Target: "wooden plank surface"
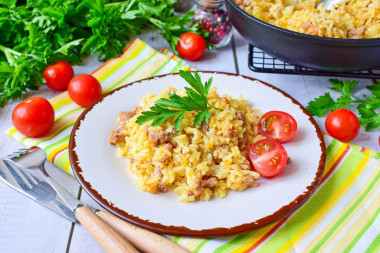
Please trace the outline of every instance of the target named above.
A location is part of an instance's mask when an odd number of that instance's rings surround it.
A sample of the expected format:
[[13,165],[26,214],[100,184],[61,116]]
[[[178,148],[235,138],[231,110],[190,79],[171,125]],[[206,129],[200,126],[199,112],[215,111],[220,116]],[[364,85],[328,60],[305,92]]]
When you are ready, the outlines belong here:
[[[98,245],[80,225],[74,225],[68,220],[56,214],[22,195],[1,182],[0,187],[0,252],[103,252]],[[248,52],[248,43],[235,31],[233,42],[226,47],[215,51],[208,51],[202,60],[195,62],[189,62],[189,64],[199,70],[219,71],[237,73],[255,78],[271,84],[283,90],[288,93],[305,106],[312,99],[325,93],[329,84],[328,77],[322,77],[258,73],[250,71],[247,64]],[[19,101],[13,101],[0,110],[0,156],[3,156],[23,146],[3,133],[11,125],[11,113],[14,107]],[[49,167],[49,171],[57,181],[66,187],[76,196],[79,192],[79,186],[75,179],[54,168]],[[352,142],[379,151],[378,141],[379,131],[366,132],[361,128],[360,135]],[[158,50],[170,47],[165,40],[157,33],[146,31],[139,38],[145,41],[154,48]],[[82,66],[74,66],[75,74],[90,73],[103,63],[97,62],[96,55],[84,60]],[[60,93],[49,90],[45,86],[38,91],[28,94],[28,97],[39,95],[48,99]],[[371,80],[361,79],[355,94],[362,95],[365,91],[365,86],[371,83]],[[81,199],[85,202],[98,208],[98,205],[82,190]],[[324,130],[324,119],[317,119],[320,126]]]

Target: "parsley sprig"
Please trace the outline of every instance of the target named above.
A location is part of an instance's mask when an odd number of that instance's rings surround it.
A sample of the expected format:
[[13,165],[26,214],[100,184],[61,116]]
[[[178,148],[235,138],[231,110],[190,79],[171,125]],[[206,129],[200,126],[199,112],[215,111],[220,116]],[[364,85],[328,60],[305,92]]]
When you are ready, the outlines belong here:
[[327,92],[323,95],[309,102],[307,109],[311,115],[321,117],[325,115],[330,111],[341,108],[344,108],[352,104],[357,104],[359,115],[359,120],[362,125],[366,125],[366,130],[376,129],[376,128],[380,127],[380,114],[376,110],[380,108],[380,80],[371,85],[366,87],[372,94],[363,99],[357,97],[351,94],[352,90],[355,88],[359,81],[342,81],[335,79],[331,79],[329,80],[332,85],[331,90],[337,91],[341,93],[339,97],[334,101],[329,92]]
[[211,117],[209,110],[213,108],[218,110],[222,110],[219,108],[212,107],[207,100],[207,96],[212,83],[212,77],[203,84],[198,73],[194,71],[194,76],[188,71],[184,71],[180,70],[180,76],[188,82],[193,89],[185,86],[186,95],[182,97],[173,92],[168,94],[169,99],[163,98],[158,99],[153,106],[150,107],[150,111],[143,111],[141,115],[136,119],[136,123],[141,125],[153,119],[152,126],[159,126],[168,119],[177,116],[174,122],[175,129],[179,131],[181,122],[186,112],[195,111],[199,112],[195,115],[193,124],[195,126],[204,121],[208,123]]

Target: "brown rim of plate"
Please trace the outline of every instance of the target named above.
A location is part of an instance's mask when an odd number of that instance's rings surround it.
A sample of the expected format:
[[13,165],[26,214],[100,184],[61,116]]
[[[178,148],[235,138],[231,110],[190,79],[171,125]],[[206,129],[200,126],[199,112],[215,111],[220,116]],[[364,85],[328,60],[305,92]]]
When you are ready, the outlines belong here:
[[80,126],[87,113],[98,103],[102,101],[106,96],[110,95],[119,90],[132,85],[137,84],[149,79],[161,78],[172,75],[178,75],[179,73],[161,75],[148,78],[126,84],[106,94],[84,110],[77,120],[72,130],[69,143],[69,156],[72,169],[76,178],[85,191],[102,207],[111,213],[133,224],[157,233],[181,236],[214,237],[234,235],[246,232],[263,227],[288,216],[304,204],[316,189],[321,179],[323,174],[326,156],[326,150],[323,135],[314,119],[304,107],[292,97],[280,89],[259,80],[249,77],[225,72],[207,71],[197,71],[201,73],[221,74],[233,76],[239,76],[252,81],[258,81],[290,98],[293,103],[298,105],[309,118],[309,120],[315,127],[320,142],[320,146],[322,153],[320,158],[318,170],[315,175],[314,181],[307,187],[307,191],[297,197],[287,205],[282,207],[272,214],[252,222],[228,228],[218,227],[210,229],[198,230],[193,230],[183,226],[167,226],[159,223],[155,223],[148,220],[143,220],[136,216],[130,214],[116,207],[111,203],[102,197],[100,193],[93,189],[90,182],[85,181],[81,174],[82,170],[78,164],[78,158],[74,149],[76,145],[74,136],[76,131]]

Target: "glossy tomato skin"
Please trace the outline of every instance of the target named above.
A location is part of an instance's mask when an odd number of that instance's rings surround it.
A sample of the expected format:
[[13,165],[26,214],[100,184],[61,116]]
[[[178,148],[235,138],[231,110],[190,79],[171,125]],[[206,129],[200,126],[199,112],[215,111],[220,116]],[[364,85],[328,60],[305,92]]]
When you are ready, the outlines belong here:
[[68,92],[71,99],[77,104],[81,106],[86,107],[90,105],[99,98],[101,97],[102,93],[102,89],[100,84],[98,80],[94,77],[90,75],[86,74],[82,74],[74,77],[70,82],[68,88]]
[[14,109],[12,113],[12,121],[16,129],[21,133],[26,136],[31,137],[38,137],[43,135],[49,131],[53,124],[55,115],[54,110],[50,102],[45,99],[41,97],[33,97],[28,99],[27,99],[17,105]]
[[356,115],[352,112],[348,110],[343,108],[344,109],[338,109],[331,112],[327,117],[325,121],[325,126],[328,133],[333,137],[340,141],[345,142],[349,141],[355,138],[358,134],[360,130],[360,123]]
[[191,61],[195,61],[199,59],[204,55],[206,47],[205,39],[201,36],[197,34],[191,32],[187,32],[181,35],[177,45],[177,50],[181,57]]
[[50,88],[54,90],[63,91],[67,90],[68,85],[70,81],[73,77],[74,76],[74,72],[72,66],[68,63],[64,61],[60,61],[53,65],[49,65],[43,72],[43,77],[44,77],[46,81],[46,85]]
[[293,138],[296,133],[297,129],[297,123],[295,119],[289,114],[285,112],[281,111],[269,111],[262,116],[259,122],[258,128],[260,135],[279,141],[281,143],[285,142]]
[[288,160],[288,156],[286,151],[284,147],[278,142],[272,139],[263,139],[253,144],[250,149],[248,154],[249,158],[254,170],[264,177],[272,177],[278,174],[283,170],[286,165]]

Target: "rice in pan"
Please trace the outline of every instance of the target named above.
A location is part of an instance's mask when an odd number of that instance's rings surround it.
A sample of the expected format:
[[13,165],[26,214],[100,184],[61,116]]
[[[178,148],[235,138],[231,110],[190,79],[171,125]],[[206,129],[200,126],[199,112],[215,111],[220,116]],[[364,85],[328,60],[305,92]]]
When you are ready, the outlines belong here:
[[[141,115],[141,111],[146,111],[153,105],[156,100],[162,97],[167,98],[167,93],[176,90],[173,88],[169,88],[158,95],[148,94],[141,99],[141,107],[136,107],[133,112],[121,112],[118,119],[119,129],[111,133],[109,142],[117,145],[119,155],[128,158],[128,166],[135,184],[142,190],[151,193],[173,191],[178,195],[179,202],[192,202],[198,200],[208,201],[213,197],[223,198],[227,196],[229,190],[243,191],[252,186],[256,186],[256,180],[261,176],[252,170],[247,155],[250,146],[255,142],[263,138],[258,133],[257,125],[261,116],[259,111],[250,107],[248,102],[242,98],[234,99],[228,96],[219,96],[215,87],[209,90],[208,101],[212,106],[223,109],[223,112],[215,109],[210,110],[212,116],[208,124],[204,122],[196,127],[192,126],[195,112],[186,112],[178,132],[174,128],[174,118],[167,120],[160,126],[152,126],[148,123],[140,125],[135,122],[137,117]],[[181,96],[185,95],[185,91],[179,90],[175,92]]]
[[234,0],[236,4],[245,11],[257,18],[263,21],[285,29],[307,34],[326,37],[359,39],[366,38],[380,38],[380,0],[351,0],[346,3],[342,3],[337,8],[333,8],[328,12],[321,3],[318,6],[319,0]]

